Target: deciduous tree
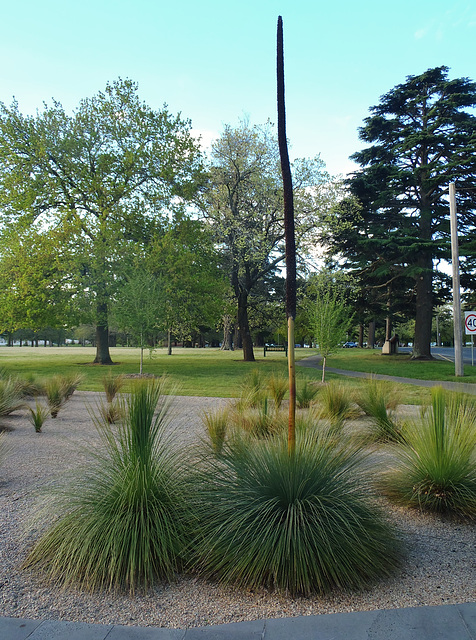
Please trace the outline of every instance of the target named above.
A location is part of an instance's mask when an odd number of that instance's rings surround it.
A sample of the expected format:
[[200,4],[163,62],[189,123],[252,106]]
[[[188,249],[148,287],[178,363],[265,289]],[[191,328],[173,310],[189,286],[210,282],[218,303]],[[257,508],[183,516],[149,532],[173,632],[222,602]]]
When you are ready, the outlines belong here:
[[87,260],[81,267],[94,303],[97,347],[96,362],[108,365],[111,361],[108,344],[108,313],[115,282],[114,274],[116,259],[120,259],[126,244],[142,242],[148,238],[157,217],[169,211],[173,203],[192,194],[199,165],[198,145],[191,135],[189,121],[169,113],[166,107],[156,111],[139,99],[137,85],[129,80],[117,80],[92,98],[82,100],[73,115],[68,115],[58,101],[32,116],[22,115],[16,101],[10,107],[0,104],[0,208],[3,222],[23,229],[35,224],[39,228],[67,228],[82,247]]

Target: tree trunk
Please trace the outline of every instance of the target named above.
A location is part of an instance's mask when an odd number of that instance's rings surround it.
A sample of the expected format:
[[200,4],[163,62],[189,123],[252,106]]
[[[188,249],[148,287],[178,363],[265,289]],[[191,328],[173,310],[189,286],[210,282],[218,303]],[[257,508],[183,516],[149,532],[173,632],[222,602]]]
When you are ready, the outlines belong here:
[[248,297],[246,292],[241,291],[238,297],[238,328],[240,333],[243,350],[243,357],[244,361],[252,362],[255,361],[253,346],[249,325],[248,314]]
[[375,344],[375,320],[373,320],[369,322],[368,330],[368,334],[367,347],[373,349]]
[[360,323],[359,326],[358,340],[358,344],[359,348],[363,348],[364,336],[364,328],[362,323]]
[[422,269],[416,280],[416,301],[415,332],[412,359],[431,359],[431,337],[432,315],[433,303],[432,280],[432,262],[431,258],[424,255],[420,257],[418,266]]
[[109,345],[109,334],[107,316],[108,312],[107,303],[97,303],[96,346],[96,355],[94,363],[104,365],[109,365],[113,364],[110,356]]
[[167,336],[168,351],[168,355],[172,355],[172,349],[171,330],[169,327]]

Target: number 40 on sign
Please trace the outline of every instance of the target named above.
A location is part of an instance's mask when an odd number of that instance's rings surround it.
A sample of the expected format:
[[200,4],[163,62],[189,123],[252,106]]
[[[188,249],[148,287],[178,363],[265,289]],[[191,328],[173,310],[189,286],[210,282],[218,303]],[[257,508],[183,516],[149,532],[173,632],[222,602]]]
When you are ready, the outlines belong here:
[[476,334],[476,312],[474,311],[465,311],[465,334],[468,335]]

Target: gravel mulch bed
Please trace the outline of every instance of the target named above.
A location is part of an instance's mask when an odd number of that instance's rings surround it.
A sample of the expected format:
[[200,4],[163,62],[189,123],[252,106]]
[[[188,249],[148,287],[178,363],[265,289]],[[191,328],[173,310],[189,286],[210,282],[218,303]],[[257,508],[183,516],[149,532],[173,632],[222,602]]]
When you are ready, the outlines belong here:
[[[97,435],[88,410],[95,407],[100,394],[77,391],[55,420],[47,420],[40,435],[35,433],[23,411],[2,420],[12,430],[6,435],[12,450],[0,469],[0,616],[78,621],[96,623],[182,628],[249,620],[303,615],[469,602],[476,600],[476,529],[474,525],[446,521],[430,516],[389,507],[390,516],[400,530],[407,547],[407,558],[400,574],[363,592],[353,593],[338,592],[326,597],[292,598],[263,590],[240,590],[188,576],[181,576],[172,584],[158,584],[145,594],[128,595],[104,593],[88,594],[73,590],[62,590],[45,584],[40,577],[19,569],[26,547],[23,532],[36,500],[36,493],[84,461],[83,445],[97,444]],[[222,405],[228,401],[216,398],[175,397],[173,401],[173,419],[171,426],[184,444],[195,441],[202,429],[200,416],[203,411]]]

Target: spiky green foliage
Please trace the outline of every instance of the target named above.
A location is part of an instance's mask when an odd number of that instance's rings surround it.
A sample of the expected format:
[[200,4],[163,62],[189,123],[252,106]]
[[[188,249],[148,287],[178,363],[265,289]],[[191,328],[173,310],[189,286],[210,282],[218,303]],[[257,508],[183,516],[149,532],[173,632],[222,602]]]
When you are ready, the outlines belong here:
[[238,410],[258,407],[267,396],[266,384],[259,370],[254,368],[245,378],[241,386],[241,394],[237,406]]
[[0,378],[0,416],[4,416],[8,415],[24,406],[21,384],[14,378],[9,377]]
[[46,397],[50,412],[52,418],[56,418],[61,408],[65,401],[63,382],[61,376],[52,376],[54,377],[47,379],[44,385]]
[[182,460],[176,447],[165,434],[167,406],[162,397],[162,383],[158,381],[137,384],[126,402],[126,418],[115,431],[107,424],[97,424],[104,444],[101,450],[94,453],[93,460],[78,483],[78,478],[63,494],[60,503],[61,516],[44,534],[27,556],[25,565],[42,569],[49,579],[68,585],[75,584],[88,590],[100,588],[134,590],[138,587],[147,587],[155,578],[170,579],[179,565],[187,528],[192,520],[190,514],[186,513],[185,476]]
[[97,412],[101,419],[105,422],[109,424],[115,424],[121,420],[124,416],[124,408],[121,402],[113,401],[104,403],[103,401],[100,401],[97,406]]
[[43,425],[47,418],[50,413],[49,407],[37,401],[36,400],[35,407],[36,408],[28,407],[29,411],[28,417],[30,422],[34,427],[36,432],[39,433],[41,432]]
[[268,388],[270,395],[274,402],[276,410],[279,410],[289,387],[289,382],[287,378],[280,376],[276,374],[272,374],[268,380]]
[[296,392],[296,398],[297,404],[299,408],[308,408],[315,399],[319,391],[319,387],[314,383],[305,380],[305,381],[297,385]]
[[346,419],[352,417],[354,413],[352,406],[352,399],[346,387],[337,381],[332,381],[322,386],[320,391],[319,398],[321,409],[321,415],[328,419],[333,429],[341,429]]
[[81,374],[71,373],[71,374],[60,376],[61,392],[65,401],[67,401],[73,394],[83,379],[83,377]]
[[372,440],[376,441],[399,442],[402,438],[401,428],[395,420],[393,412],[399,404],[400,393],[396,386],[386,381],[378,380],[370,377],[355,395],[355,401],[365,414],[370,417],[372,425],[370,436]]
[[390,499],[400,504],[434,512],[472,518],[476,518],[476,431],[473,410],[461,405],[459,411],[453,404],[455,400],[449,401],[449,409],[446,393],[440,388],[434,388],[432,392],[432,406],[422,414],[420,421],[407,425],[405,431],[405,441],[395,447],[396,462],[393,467],[385,471],[379,485]]
[[207,432],[209,440],[213,449],[216,454],[220,454],[222,450],[230,423],[230,407],[226,407],[212,412],[205,412],[203,415],[202,420]]
[[102,381],[105,393],[106,393],[106,399],[108,403],[111,403],[122,388],[124,381],[124,375],[115,375],[110,371],[103,377]]
[[366,492],[367,483],[360,471],[361,457],[357,450],[339,446],[331,434],[321,431],[318,438],[299,433],[294,454],[289,455],[285,437],[253,441],[237,438],[227,441],[220,457],[208,455],[196,473],[193,484],[197,488],[194,509],[200,523],[191,546],[195,561],[194,568],[209,576],[217,576],[223,583],[234,583],[243,587],[269,586],[295,594],[325,593],[334,588],[360,587],[393,571],[399,560],[400,547],[392,530],[371,502]]

